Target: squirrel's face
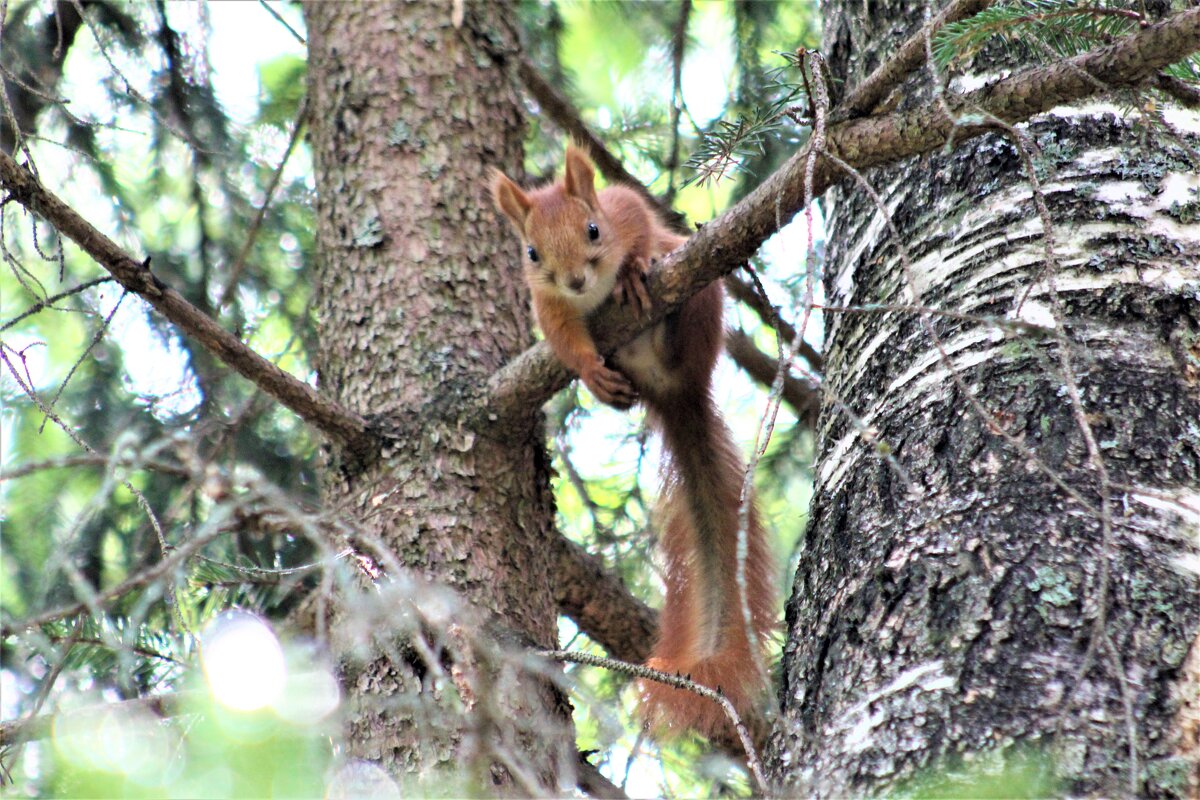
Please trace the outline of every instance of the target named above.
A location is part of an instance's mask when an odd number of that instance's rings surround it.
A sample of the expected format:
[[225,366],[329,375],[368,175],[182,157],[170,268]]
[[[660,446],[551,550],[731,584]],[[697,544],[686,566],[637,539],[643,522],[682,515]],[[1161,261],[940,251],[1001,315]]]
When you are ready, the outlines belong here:
[[603,211],[594,187],[594,167],[584,151],[576,146],[567,146],[566,169],[562,181],[543,188],[527,192],[498,170],[493,170],[492,195],[497,207],[506,215],[521,236],[525,272],[531,289],[558,293],[585,315],[596,308],[611,294],[625,251],[616,239],[615,231]]
[[524,251],[524,266],[530,285],[562,294],[586,312],[598,306],[611,292],[619,266],[620,253],[607,220],[599,208],[592,208],[579,199],[561,194],[557,197],[540,197],[533,205],[525,222]]

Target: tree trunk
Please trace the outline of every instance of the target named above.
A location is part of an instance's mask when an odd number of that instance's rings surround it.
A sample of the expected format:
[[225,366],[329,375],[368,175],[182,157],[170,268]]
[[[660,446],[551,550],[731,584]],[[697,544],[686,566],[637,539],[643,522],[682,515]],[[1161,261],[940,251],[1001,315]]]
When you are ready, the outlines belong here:
[[[466,417],[488,376],[531,342],[527,301],[511,243],[485,197],[489,165],[520,174],[523,122],[518,94],[482,48],[486,36],[493,47],[513,46],[515,39],[508,5],[471,2],[459,27],[450,4],[313,3],[307,6],[312,143],[318,191],[317,270],[318,371],[320,388],[354,411],[378,421],[386,442],[381,458],[367,461],[333,452],[326,480],[327,507],[358,530],[361,561],[390,574],[372,607],[370,595],[345,600],[335,633],[343,647],[369,646],[344,659],[350,755],[380,764],[395,777],[417,772],[426,780],[443,764],[460,774],[471,764],[473,784],[451,783],[445,771],[432,784],[441,792],[478,793],[494,783],[500,791],[560,793],[561,758],[576,758],[565,701],[550,685],[517,668],[518,647],[554,648],[557,628],[550,569],[553,502],[538,409],[521,429],[497,431]],[[426,582],[453,589],[455,599],[423,587]],[[390,553],[405,567],[403,576],[387,568]],[[486,642],[474,620],[487,626]]]
[[[1199,789],[1200,596],[1197,521],[1200,515],[1200,238],[1194,226],[1197,180],[1184,149],[1164,130],[1095,107],[1059,110],[1023,129],[1041,150],[1032,154],[1053,228],[1046,238],[1019,151],[1004,133],[977,139],[951,153],[867,173],[899,231],[897,242],[869,194],[848,180],[826,197],[829,242],[824,285],[829,306],[907,305],[1001,318],[1007,315],[1054,328],[1043,332],[904,310],[830,314],[826,325],[826,401],[819,426],[820,455],[810,523],[788,610],[781,726],[772,746],[776,779],[798,791],[827,798],[887,790],[924,769],[942,775],[956,756],[985,765],[1030,751],[1055,774],[1058,792],[1092,795],[1194,796]],[[836,0],[826,6],[825,47],[835,80],[851,87],[921,23],[923,7],[908,0],[881,0],[862,8]],[[1195,131],[1183,134],[1191,148],[1200,147]]]

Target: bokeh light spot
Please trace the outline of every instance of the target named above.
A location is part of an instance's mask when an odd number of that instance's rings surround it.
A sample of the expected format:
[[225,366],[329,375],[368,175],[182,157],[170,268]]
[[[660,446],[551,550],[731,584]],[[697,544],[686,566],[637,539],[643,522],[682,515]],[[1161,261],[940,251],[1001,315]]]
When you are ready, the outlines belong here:
[[228,708],[239,711],[255,711],[275,703],[283,691],[287,678],[287,669],[282,647],[270,627],[258,617],[245,612],[233,611],[221,615],[212,622],[202,638],[201,659],[204,673],[214,699]]

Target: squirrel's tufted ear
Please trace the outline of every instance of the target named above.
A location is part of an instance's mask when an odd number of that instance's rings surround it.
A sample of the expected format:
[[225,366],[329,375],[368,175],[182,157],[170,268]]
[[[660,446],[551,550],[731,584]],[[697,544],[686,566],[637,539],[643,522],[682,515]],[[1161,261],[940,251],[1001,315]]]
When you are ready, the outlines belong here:
[[527,194],[501,171],[493,168],[492,173],[491,189],[494,202],[497,208],[507,216],[521,236],[525,235],[525,221],[531,208],[532,203]]
[[586,151],[576,144],[569,144],[566,153],[566,171],[564,179],[564,186],[567,194],[583,201],[593,209],[597,207],[598,203],[594,186],[594,167]]

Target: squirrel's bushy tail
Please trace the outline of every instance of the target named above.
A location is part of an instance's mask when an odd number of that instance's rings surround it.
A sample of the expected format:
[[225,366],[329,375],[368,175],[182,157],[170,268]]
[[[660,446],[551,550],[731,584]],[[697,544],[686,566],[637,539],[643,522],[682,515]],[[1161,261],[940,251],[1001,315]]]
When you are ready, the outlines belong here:
[[[706,390],[650,410],[651,422],[662,432],[668,461],[664,466],[662,553],[665,557],[666,597],[660,618],[659,637],[647,666],[672,674],[680,674],[711,688],[719,688],[741,713],[757,702],[767,682],[763,659],[764,641],[775,622],[773,559],[752,498],[739,571],[739,499],[745,469],[732,435]],[[707,735],[727,728],[727,716],[716,702],[652,681],[641,682],[645,711],[652,726],[664,730],[692,728]]]

